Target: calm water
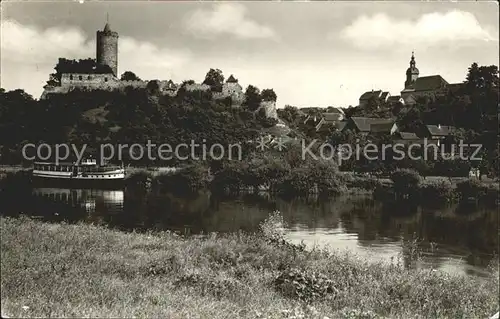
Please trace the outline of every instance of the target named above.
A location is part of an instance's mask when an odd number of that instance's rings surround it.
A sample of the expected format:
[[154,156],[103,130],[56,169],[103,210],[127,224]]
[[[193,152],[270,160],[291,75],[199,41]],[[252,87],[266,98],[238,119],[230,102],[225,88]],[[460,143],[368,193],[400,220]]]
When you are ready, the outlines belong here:
[[287,224],[287,237],[294,242],[304,241],[308,246],[325,246],[342,251],[346,250],[372,260],[388,260],[403,253],[402,239],[409,240],[418,236],[423,254],[419,267],[431,267],[449,272],[478,276],[485,275],[488,264],[497,257],[498,245],[498,213],[496,209],[483,209],[469,208],[462,212],[458,207],[448,207],[440,209],[426,209],[405,204],[383,204],[362,196],[343,197],[326,200],[287,200],[261,195],[248,195],[237,198],[218,198],[207,192],[186,198],[179,198],[168,194],[142,197],[119,190],[75,190],[55,188],[35,188],[31,194],[22,195],[22,200],[13,197],[0,199],[0,207],[3,215],[17,215],[21,212],[45,220],[54,221],[65,220],[70,222],[83,221],[115,227],[126,230],[137,229],[172,230],[187,234],[236,231],[240,229],[247,231],[256,230],[269,213],[277,209],[282,213]]

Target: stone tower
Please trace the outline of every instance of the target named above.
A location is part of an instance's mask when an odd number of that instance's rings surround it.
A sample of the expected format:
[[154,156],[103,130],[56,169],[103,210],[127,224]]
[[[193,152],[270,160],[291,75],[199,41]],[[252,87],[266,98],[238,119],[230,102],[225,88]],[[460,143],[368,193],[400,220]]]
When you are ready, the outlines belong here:
[[114,75],[117,76],[118,74],[118,33],[111,31],[109,24],[107,22],[103,30],[104,31],[97,31],[96,52],[96,59],[98,65],[106,65],[110,67]]
[[410,67],[407,69],[406,74],[405,88],[407,88],[413,84],[417,79],[419,74],[419,70],[416,68],[416,64],[414,54],[414,52],[412,52],[412,54],[410,62]]

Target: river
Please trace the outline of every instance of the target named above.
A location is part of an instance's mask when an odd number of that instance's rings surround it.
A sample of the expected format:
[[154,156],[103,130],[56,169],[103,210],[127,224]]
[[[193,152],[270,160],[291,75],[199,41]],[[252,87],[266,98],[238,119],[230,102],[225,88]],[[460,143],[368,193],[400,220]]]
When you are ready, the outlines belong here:
[[272,197],[266,194],[240,196],[236,198],[215,196],[205,191],[192,196],[181,198],[169,194],[142,196],[135,195],[122,190],[95,190],[48,188],[34,188],[31,193],[21,194],[0,200],[0,209],[3,215],[17,216],[21,213],[48,221],[85,222],[110,226],[124,230],[171,230],[186,234],[206,234],[212,232],[254,231],[271,212],[279,210],[284,217],[286,236],[290,241],[297,243],[303,242],[310,247],[322,247],[355,254],[363,258],[388,261],[402,255],[406,242],[416,238],[422,255],[416,266],[474,276],[484,276],[491,261],[498,257],[498,209],[463,208],[455,206],[448,206],[438,209],[428,209],[406,203],[398,204],[386,204],[372,200],[370,196],[345,196],[329,199],[284,199]]

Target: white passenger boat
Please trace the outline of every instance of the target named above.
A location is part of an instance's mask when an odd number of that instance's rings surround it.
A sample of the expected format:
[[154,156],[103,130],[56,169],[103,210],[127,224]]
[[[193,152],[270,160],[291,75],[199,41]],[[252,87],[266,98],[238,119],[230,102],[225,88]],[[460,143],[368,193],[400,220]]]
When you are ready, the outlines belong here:
[[48,181],[71,181],[76,183],[99,182],[97,183],[120,182],[125,180],[125,168],[121,165],[99,165],[95,159],[87,159],[79,163],[64,162],[59,163],[49,162],[35,162],[32,173],[35,180]]

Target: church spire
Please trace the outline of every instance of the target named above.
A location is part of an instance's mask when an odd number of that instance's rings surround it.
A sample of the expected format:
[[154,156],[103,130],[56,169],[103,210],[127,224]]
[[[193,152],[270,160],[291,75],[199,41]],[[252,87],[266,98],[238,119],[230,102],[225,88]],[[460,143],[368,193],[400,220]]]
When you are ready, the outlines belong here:
[[414,68],[416,64],[414,55],[414,51],[412,51],[412,53],[410,63],[410,67]]
[[414,82],[418,79],[419,71],[416,67],[416,63],[414,54],[413,50],[412,53],[410,63],[410,67],[407,69],[406,74],[405,89],[411,87]]

